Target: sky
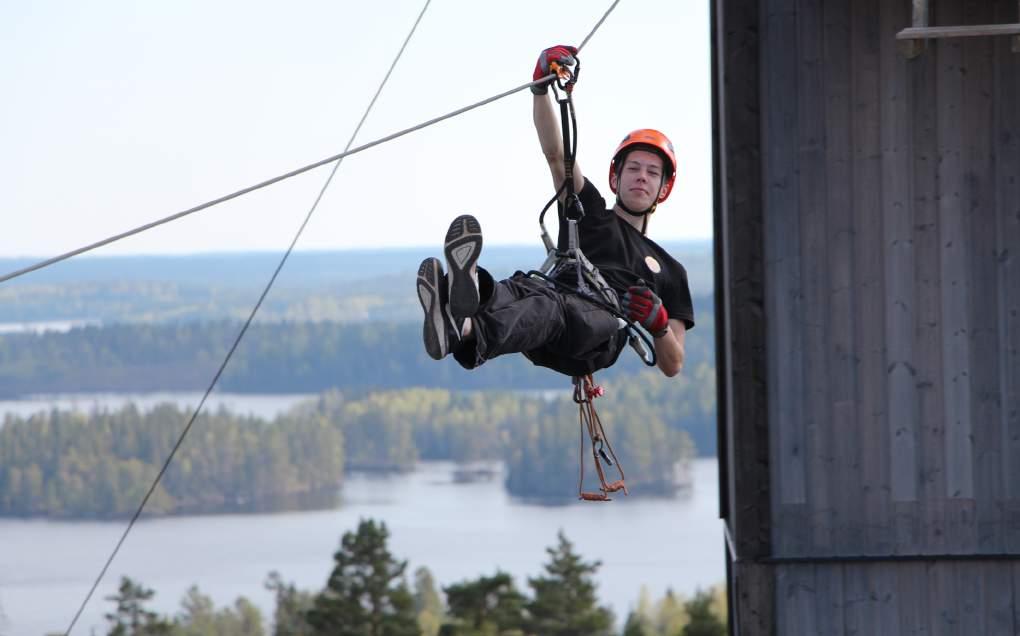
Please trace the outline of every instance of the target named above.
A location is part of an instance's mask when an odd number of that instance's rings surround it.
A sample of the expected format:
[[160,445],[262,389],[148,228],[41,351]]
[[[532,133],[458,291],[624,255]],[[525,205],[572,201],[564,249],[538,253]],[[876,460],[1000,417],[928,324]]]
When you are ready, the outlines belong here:
[[[341,152],[422,7],[424,0],[266,2],[262,0],[79,3],[68,0],[0,3],[0,257],[55,255],[124,231]],[[526,91],[345,159],[296,249],[302,250],[436,246],[438,251],[451,218],[471,212],[480,220],[487,244],[538,244],[538,212],[555,190],[531,124],[532,95]],[[578,166],[609,199],[608,162],[619,140],[630,130],[651,126],[668,134],[678,152],[677,186],[650,223],[649,235],[661,241],[709,238],[712,231],[709,30],[708,3],[703,0],[622,0],[581,53],[582,69],[574,95],[579,127]],[[612,2],[580,0],[493,2],[434,0],[354,144],[363,144],[529,82],[539,51],[553,44],[579,44]],[[163,254],[286,249],[330,172],[328,166],[97,250],[92,255]]]

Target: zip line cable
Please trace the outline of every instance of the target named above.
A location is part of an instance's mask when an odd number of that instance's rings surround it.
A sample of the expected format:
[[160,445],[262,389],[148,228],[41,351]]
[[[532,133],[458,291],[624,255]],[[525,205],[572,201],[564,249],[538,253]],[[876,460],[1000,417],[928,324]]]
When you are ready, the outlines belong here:
[[[121,536],[67,629],[65,636],[69,635],[89,602],[143,510],[188,434],[201,410],[254,319],[256,314],[267,296],[341,165],[343,157],[339,157],[300,226],[238,334],[164,463]],[[363,125],[426,12],[432,0],[427,0],[358,123],[347,144],[349,149]]]
[[587,44],[591,38],[598,30],[620,2],[620,0],[614,0],[614,1],[588,34],[577,47],[579,53]]
[[[486,99],[464,107],[354,148],[348,148],[340,153],[222,196],[124,232],[109,237],[8,273],[0,277],[0,284],[34,271],[42,269],[60,262],[201,211],[291,178],[327,164],[338,161],[355,154],[460,115],[556,77],[553,72],[541,79],[527,83]],[[601,26],[620,1],[615,0],[578,47],[579,52]]]
[[[468,111],[557,76],[553,72],[542,79],[524,84],[504,93],[351,150],[350,148],[421,21],[432,0],[427,0],[366,109],[343,152],[305,167],[185,211],[35,265],[0,278],[0,283],[90,250],[209,207],[333,161],[337,162],[323,186],[230,348],[149,489],[128,524],[65,632],[65,636],[70,634],[128,536],[172,461],[251,324],[331,183],[344,157]],[[615,0],[578,48],[578,52],[586,44],[621,0]]]
[[12,272],[0,277],[0,284],[7,281],[129,237],[231,200],[302,174],[311,170],[361,152],[498,100],[543,81],[543,80],[527,83],[500,94],[357,147],[334,155],[209,201],[138,227],[62,254]]

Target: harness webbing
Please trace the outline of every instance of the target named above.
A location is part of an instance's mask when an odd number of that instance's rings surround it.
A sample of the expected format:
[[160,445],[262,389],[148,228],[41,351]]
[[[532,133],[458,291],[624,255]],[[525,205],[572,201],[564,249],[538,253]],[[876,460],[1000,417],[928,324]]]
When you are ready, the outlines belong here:
[[[577,146],[577,127],[572,98],[572,90],[580,70],[580,61],[578,58],[576,69],[567,82],[554,81],[551,85],[560,108],[560,117],[564,155],[564,181],[543,208],[539,217],[541,236],[547,255],[539,270],[528,271],[529,276],[541,278],[562,291],[578,294],[597,304],[623,321],[629,334],[628,341],[647,366],[656,366],[657,362],[653,344],[649,336],[636,326],[622,311],[617,293],[608,284],[595,265],[588,260],[581,249],[578,233],[578,224],[584,215],[583,206],[575,190],[573,176]],[[551,238],[544,222],[546,212],[564,195],[563,212],[567,225],[567,251],[561,251]],[[561,282],[562,275],[569,269],[574,269],[576,282],[574,287]],[[561,98],[558,89],[564,91]]]
[[[581,66],[578,59],[576,69],[565,83],[559,84],[564,75],[558,72],[559,79],[552,84],[559,105],[564,157],[564,181],[540,213],[539,222],[547,255],[540,271],[530,271],[527,275],[543,279],[549,284],[564,291],[581,295],[621,319],[630,331],[629,342],[639,353],[647,365],[655,366],[654,347],[646,335],[635,326],[622,311],[616,291],[609,286],[596,267],[583,255],[578,235],[578,224],[585,214],[574,184],[574,168],[576,155],[577,129],[571,92]],[[602,387],[596,385],[592,374],[573,377],[574,399],[579,408],[580,443],[578,497],[586,501],[610,501],[609,493],[620,491],[628,495],[623,470],[609,442],[600,418],[593,404],[594,398],[604,394]],[[561,195],[564,197],[562,215],[567,224],[567,250],[561,252],[550,237],[544,223],[545,214]],[[593,461],[599,480],[599,491],[586,491],[584,487],[585,451],[585,434],[590,442]],[[576,287],[571,287],[562,281],[562,275],[571,268],[576,274]],[[603,463],[616,469],[620,478],[608,483]],[[564,94],[561,99],[557,88],[562,89]],[[642,340],[649,345],[646,349]],[[652,352],[649,360],[648,349]]]

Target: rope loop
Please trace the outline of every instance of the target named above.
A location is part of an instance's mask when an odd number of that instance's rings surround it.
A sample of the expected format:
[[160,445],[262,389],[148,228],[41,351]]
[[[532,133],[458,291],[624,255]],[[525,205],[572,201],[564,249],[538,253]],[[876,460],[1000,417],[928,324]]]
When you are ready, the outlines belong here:
[[[574,384],[574,400],[579,406],[579,420],[581,435],[581,450],[579,458],[579,480],[578,495],[580,500],[589,501],[611,501],[609,494],[615,492],[622,491],[625,495],[629,494],[626,487],[624,471],[606,435],[604,428],[592,401],[597,397],[601,397],[605,392],[601,386],[596,385],[592,373],[584,376],[577,376],[572,379]],[[590,442],[593,462],[599,479],[599,492],[584,491],[584,440],[586,432]],[[614,467],[619,474],[619,479],[611,482],[607,482],[603,463],[610,467]]]

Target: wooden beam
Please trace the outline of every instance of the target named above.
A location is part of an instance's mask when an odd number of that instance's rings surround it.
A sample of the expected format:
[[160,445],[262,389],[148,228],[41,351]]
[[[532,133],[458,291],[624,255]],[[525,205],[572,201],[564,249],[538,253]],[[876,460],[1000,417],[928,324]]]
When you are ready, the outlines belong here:
[[934,39],[957,37],[970,37],[1012,35],[1020,35],[1020,24],[992,24],[990,25],[940,26],[912,27],[903,29],[896,34],[896,40]]
[[720,194],[716,210],[721,252],[722,279],[717,282],[724,310],[717,314],[717,329],[724,331],[723,346],[726,391],[724,395],[729,503],[727,520],[738,557],[751,559],[771,555],[771,499],[768,408],[767,403],[768,387],[765,324],[762,157],[766,151],[762,146],[761,118],[763,89],[760,83],[761,17],[758,3],[741,0],[717,0],[717,64],[714,70],[719,110],[716,114],[717,147],[720,154]]
[[[923,52],[929,39],[936,39],[958,37],[982,37],[1007,35],[1011,36],[1012,52],[1020,52],[1020,23],[1014,24],[971,25],[959,26],[929,26],[929,0],[912,0],[912,26],[897,33],[896,39],[900,41],[901,52],[908,58],[915,58]],[[1020,19],[1020,2],[1018,2],[1018,19]]]

